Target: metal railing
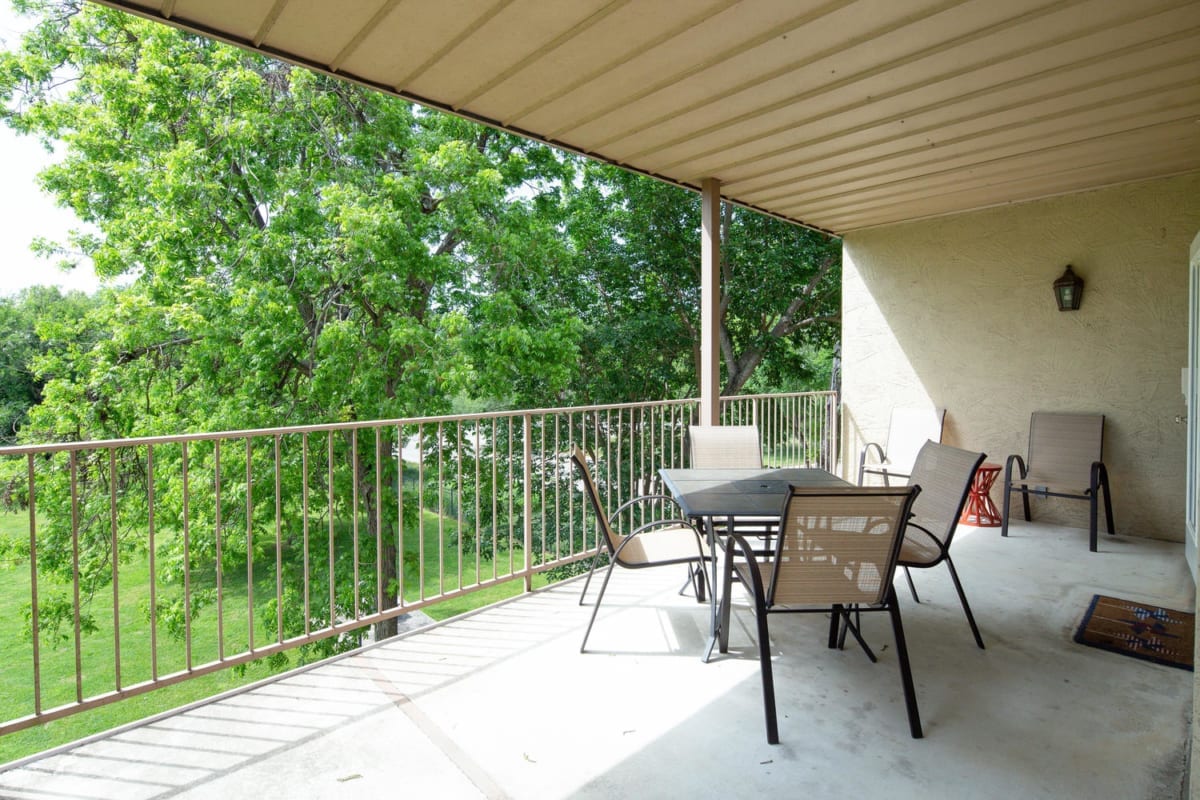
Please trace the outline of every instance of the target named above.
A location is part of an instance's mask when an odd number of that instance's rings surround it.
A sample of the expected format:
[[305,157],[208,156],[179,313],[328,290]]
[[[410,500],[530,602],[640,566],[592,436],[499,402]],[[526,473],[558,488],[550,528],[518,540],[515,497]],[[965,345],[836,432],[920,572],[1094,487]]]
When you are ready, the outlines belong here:
[[[356,646],[368,635],[388,636],[397,617],[432,604],[519,579],[529,591],[536,573],[565,567],[596,553],[598,529],[580,499],[565,453],[575,441],[596,459],[597,482],[611,508],[633,495],[656,491],[658,468],[685,465],[686,428],[697,413],[698,400],[680,401],[534,410],[3,448],[0,453],[8,500],[26,508],[17,558],[28,561],[27,651],[3,670],[27,672],[29,690],[16,714],[0,724],[0,735],[229,667],[303,648],[311,659]],[[812,465],[833,470],[837,445],[833,392],[723,398],[724,422],[759,425],[765,461],[771,466]]]

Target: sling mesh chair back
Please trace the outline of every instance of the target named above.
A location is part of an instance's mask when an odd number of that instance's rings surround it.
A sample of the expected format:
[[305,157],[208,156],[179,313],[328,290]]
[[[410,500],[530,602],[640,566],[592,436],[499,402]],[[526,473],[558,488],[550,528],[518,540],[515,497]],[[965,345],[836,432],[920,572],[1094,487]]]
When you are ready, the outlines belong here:
[[929,441],[923,446],[918,454],[909,479],[909,485],[919,486],[921,491],[912,508],[912,517],[908,522],[901,550],[899,563],[905,570],[907,581],[915,601],[920,602],[909,570],[931,568],[945,562],[978,647],[983,648],[984,644],[950,555],[950,547],[976,471],[986,457],[984,453],[973,452]]
[[[784,505],[780,531],[772,558],[760,558],[742,536],[735,534],[725,557],[726,578],[735,570],[753,597],[755,612],[768,743],[777,744],[779,739],[773,676],[767,616],[780,612],[831,612],[828,647],[840,647],[841,625],[851,626],[850,611],[887,611],[891,618],[911,734],[920,739],[922,733],[900,613],[892,581],[907,520],[918,486],[822,489],[791,487]],[[722,598],[722,652],[727,649],[729,602],[728,591]],[[854,628],[854,634],[873,661],[874,657]]]
[[[686,564],[695,569],[700,576],[706,575],[703,543],[699,533],[689,521],[681,518],[654,518],[656,509],[668,506],[678,510],[671,496],[656,494],[636,497],[619,506],[610,517],[606,511],[589,465],[586,453],[577,445],[572,447],[571,458],[578,471],[583,492],[595,516],[600,541],[580,597],[582,605],[601,553],[607,553],[610,560],[579,651],[584,651],[613,570],[617,566],[632,569],[669,565]],[[631,518],[625,512],[644,504],[648,506],[647,514],[652,520],[623,533],[617,530],[613,522]],[[697,582],[697,586],[703,585],[706,580]]]
[[[759,432],[756,425],[716,426],[694,426],[689,427],[688,440],[691,467],[699,469],[719,469],[738,468],[761,469],[763,465]],[[767,541],[778,525],[778,517],[740,517],[733,520],[733,529],[746,535],[760,537]],[[729,519],[713,519],[713,525],[728,529]]]
[[904,479],[909,476],[917,454],[926,441],[940,442],[944,426],[945,408],[895,408],[891,414],[886,443],[869,442],[862,448],[859,461],[858,484],[863,486],[866,475],[881,475],[883,485],[890,485],[892,478]]
[[1028,461],[1016,454],[1007,457],[1004,476],[1004,505],[1001,534],[1007,537],[1011,494],[1017,492],[1021,493],[1025,520],[1031,520],[1029,495],[1085,500],[1089,502],[1089,547],[1091,552],[1097,552],[1098,512],[1099,494],[1103,490],[1105,517],[1108,534],[1114,533],[1114,529],[1108,473],[1103,460],[1103,441],[1104,415],[1092,414],[1034,412],[1031,417],[1028,454]]
[[759,433],[756,425],[720,426],[704,426],[692,425],[688,433],[690,460],[692,468],[759,468],[763,467]]

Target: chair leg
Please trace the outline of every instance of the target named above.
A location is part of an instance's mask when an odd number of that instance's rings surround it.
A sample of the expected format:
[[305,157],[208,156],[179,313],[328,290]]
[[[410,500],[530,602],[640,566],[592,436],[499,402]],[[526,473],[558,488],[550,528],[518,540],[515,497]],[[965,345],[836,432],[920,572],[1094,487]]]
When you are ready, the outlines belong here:
[[843,606],[839,604],[835,604],[832,608],[830,618],[830,625],[828,639],[828,649],[836,649],[838,645],[837,643],[842,619]]
[[854,637],[869,659],[873,663],[877,663],[877,657],[863,638],[859,629],[859,624],[862,618],[855,607],[855,621],[851,622],[849,609],[843,610],[842,615],[844,622],[841,626],[838,642],[838,649],[843,649],[844,645],[845,636],[847,632],[853,633]]
[[693,592],[698,602],[703,603],[706,599],[707,591],[706,593],[707,577],[706,573],[702,568],[698,570],[694,565],[689,564],[687,578],[684,583],[680,588],[678,592],[680,596],[684,595],[689,590]]
[[1115,535],[1115,529],[1111,501],[1111,488],[1108,480],[1106,468],[1101,464],[1101,480],[1100,484],[1104,492],[1104,498],[1106,522],[1107,530],[1110,535]]
[[1002,537],[1008,537],[1008,527],[1010,515],[1011,487],[1006,484],[1004,493],[1002,519],[1001,524],[1001,533]]
[[914,602],[919,603],[920,602],[909,568],[905,565],[904,571]]
[[585,652],[586,645],[592,628],[596,619],[602,600],[616,563],[615,559],[610,561],[596,601],[586,630],[580,648],[581,653]]
[[729,632],[731,613],[731,595],[733,579],[733,548],[732,543],[726,551],[723,561],[722,589],[720,595],[720,605],[718,639],[718,650],[722,653],[728,653]]
[[592,559],[591,566],[579,599],[579,605],[583,605],[588,588],[596,567],[600,554],[599,549]]
[[956,570],[948,554],[944,560],[948,568],[965,614],[977,644],[980,649],[985,649],[984,643],[972,612],[969,605]]
[[896,593],[892,587],[889,591],[888,602],[888,609],[892,622],[905,699],[912,738],[922,738],[923,736],[906,644]]
[[766,607],[761,598],[756,597],[756,616],[765,718],[768,744],[779,744],[779,739],[776,704],[773,681],[773,671],[771,659]]
[[1092,492],[1089,501],[1089,548],[1090,552],[1097,552],[1098,518],[1098,490]]

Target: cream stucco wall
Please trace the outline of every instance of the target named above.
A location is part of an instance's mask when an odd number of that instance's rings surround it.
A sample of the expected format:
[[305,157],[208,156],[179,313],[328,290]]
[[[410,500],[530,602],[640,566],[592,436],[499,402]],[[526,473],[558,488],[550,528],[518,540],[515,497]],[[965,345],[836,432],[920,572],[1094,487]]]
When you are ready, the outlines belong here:
[[[1180,371],[1187,361],[1187,268],[1190,242],[1200,228],[1200,172],[1189,175],[855,233],[845,237],[843,266],[843,469],[849,475],[864,441],[883,441],[893,406],[944,406],[947,410],[944,442],[986,452],[993,463],[1026,450],[1030,413],[1037,410],[1105,413],[1104,457],[1112,483],[1118,533],[1183,541],[1186,425]],[[1050,286],[1068,263],[1086,282],[1079,312],[1058,312]],[[1035,499],[1033,517],[1086,527],[1086,503]]]

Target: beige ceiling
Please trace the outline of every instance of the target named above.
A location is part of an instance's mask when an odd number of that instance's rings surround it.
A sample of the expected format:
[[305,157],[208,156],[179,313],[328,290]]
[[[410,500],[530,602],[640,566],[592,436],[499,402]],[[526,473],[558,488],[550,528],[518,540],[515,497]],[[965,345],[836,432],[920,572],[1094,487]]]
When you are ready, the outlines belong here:
[[97,0],[371,86],[690,187],[707,177],[718,178],[726,199],[834,233],[1200,169],[1200,0],[530,0]]

